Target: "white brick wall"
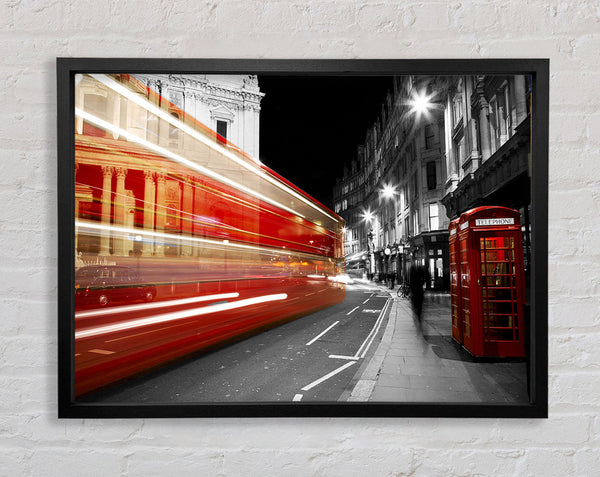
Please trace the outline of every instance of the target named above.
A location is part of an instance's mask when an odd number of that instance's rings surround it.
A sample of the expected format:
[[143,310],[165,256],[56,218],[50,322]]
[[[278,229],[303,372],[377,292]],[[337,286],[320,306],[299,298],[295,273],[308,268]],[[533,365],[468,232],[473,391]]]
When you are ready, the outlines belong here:
[[[425,476],[512,475],[598,475],[600,468],[600,239],[600,60],[600,5],[598,1],[518,0],[493,1],[297,0],[109,1],[3,0],[0,5],[0,89],[4,107],[0,108],[0,232],[0,298],[3,310],[0,328],[0,476],[4,476],[295,475],[335,476],[340,475]],[[55,56],[115,56],[141,57],[356,58],[543,57],[551,58],[549,319],[550,323],[550,419],[544,420],[338,419],[56,420],[56,181]]]

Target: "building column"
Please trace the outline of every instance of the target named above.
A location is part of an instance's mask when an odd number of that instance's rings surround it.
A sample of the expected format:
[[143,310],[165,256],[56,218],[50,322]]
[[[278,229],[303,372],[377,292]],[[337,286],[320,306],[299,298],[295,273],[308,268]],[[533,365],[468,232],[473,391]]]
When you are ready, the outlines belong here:
[[[455,149],[452,134],[452,124],[453,124],[451,95],[449,94],[446,102],[444,114],[445,132],[445,156],[447,176],[446,179],[445,188],[446,192],[454,190],[455,186],[458,182],[458,169],[457,171],[455,156],[457,153]],[[410,199],[407,195],[404,200],[408,203]]]
[[[146,232],[154,232],[155,206],[155,197],[156,189],[154,179],[155,175],[153,171],[144,170],[145,181],[144,194],[144,204],[143,227]],[[142,252],[143,256],[151,256],[153,253],[153,243],[149,236],[144,239]]]
[[504,144],[508,140],[507,121],[507,114],[505,100],[504,91],[500,91],[497,96],[498,113],[498,117],[500,124],[500,145]]
[[488,108],[488,104],[482,96],[481,101],[482,102],[479,113],[479,126],[481,142],[480,145],[481,149],[482,161],[483,162],[488,159],[491,155],[490,132],[489,121]]
[[[117,175],[117,179],[115,199],[114,203],[115,209],[114,213],[115,217],[115,225],[122,227],[125,225],[125,207],[127,200],[127,195],[125,189],[125,178],[127,173],[127,169],[123,167],[117,167],[115,170]],[[118,236],[113,238],[113,254],[116,255],[121,256],[125,255],[124,246],[125,234],[121,232]]]
[[527,93],[526,89],[525,76],[517,75],[514,79],[514,92],[515,110],[515,114],[512,123],[514,128],[520,123],[524,119],[527,114]]
[[[165,226],[167,210],[165,202],[166,196],[166,174],[162,172],[159,172],[155,174],[157,179],[156,206],[156,232],[160,233],[164,233],[165,229]],[[164,256],[164,238],[158,238],[160,245],[155,245],[155,255],[160,256]]]
[[99,254],[102,256],[108,256],[110,253],[110,233],[111,215],[112,193],[112,180],[113,168],[110,166],[102,166],[103,180],[101,203],[101,224],[103,228],[100,239],[100,250]]
[[187,256],[192,256],[192,246],[190,241],[184,238],[192,236],[193,212],[193,204],[194,192],[190,177],[187,177],[183,187],[183,194],[181,217],[182,245],[182,255]]

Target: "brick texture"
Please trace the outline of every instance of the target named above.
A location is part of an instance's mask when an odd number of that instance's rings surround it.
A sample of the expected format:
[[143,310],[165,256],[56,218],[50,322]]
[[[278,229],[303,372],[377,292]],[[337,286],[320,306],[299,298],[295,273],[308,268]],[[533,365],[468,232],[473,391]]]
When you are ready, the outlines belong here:
[[[349,475],[426,476],[598,475],[600,465],[600,392],[600,247],[598,218],[600,213],[600,83],[600,6],[598,1],[518,0],[497,1],[295,0],[108,1],[4,0],[0,5],[0,88],[5,106],[0,109],[0,234],[0,298],[3,308],[0,330],[0,476],[252,475],[325,476]],[[140,57],[355,58],[469,58],[546,57],[551,59],[550,121],[549,386],[550,414],[549,420],[370,419],[58,420],[56,406],[56,105],[55,60],[57,56],[116,56]]]

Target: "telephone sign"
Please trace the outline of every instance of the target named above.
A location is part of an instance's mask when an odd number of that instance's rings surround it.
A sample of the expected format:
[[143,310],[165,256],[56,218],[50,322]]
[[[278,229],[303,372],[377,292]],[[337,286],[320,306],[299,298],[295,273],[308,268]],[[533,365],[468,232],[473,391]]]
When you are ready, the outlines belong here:
[[477,226],[486,226],[509,225],[514,225],[514,218],[489,218],[485,219],[476,219],[475,224]]

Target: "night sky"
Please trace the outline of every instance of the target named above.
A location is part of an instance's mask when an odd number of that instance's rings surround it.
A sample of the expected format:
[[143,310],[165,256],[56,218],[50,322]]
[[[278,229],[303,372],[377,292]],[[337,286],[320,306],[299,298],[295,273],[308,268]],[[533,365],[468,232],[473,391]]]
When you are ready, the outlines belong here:
[[357,146],[363,144],[368,129],[376,122],[388,92],[392,90],[392,77],[324,76],[258,76],[259,88],[265,95],[261,103],[260,124],[260,161],[333,210],[332,193],[336,178],[342,176],[344,164],[349,164],[356,156]]

